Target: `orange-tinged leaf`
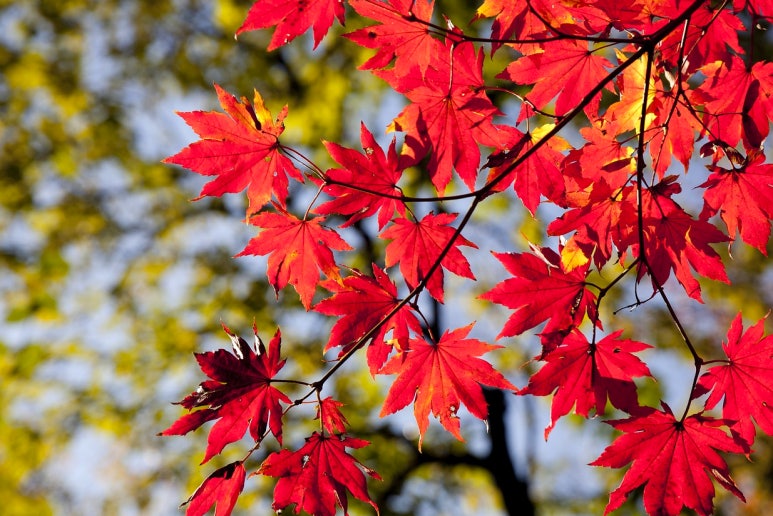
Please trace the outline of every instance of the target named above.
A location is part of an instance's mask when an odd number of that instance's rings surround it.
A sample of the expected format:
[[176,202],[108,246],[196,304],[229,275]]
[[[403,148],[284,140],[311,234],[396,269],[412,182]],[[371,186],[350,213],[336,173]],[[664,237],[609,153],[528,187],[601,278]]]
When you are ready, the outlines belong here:
[[320,281],[320,272],[329,278],[340,282],[340,274],[331,250],[351,250],[350,246],[334,231],[321,225],[322,217],[302,221],[286,211],[280,205],[275,205],[276,213],[263,212],[250,218],[250,223],[263,229],[237,256],[252,255],[268,255],[268,278],[277,293],[289,283],[296,289],[305,308],[309,310],[317,285]]
[[493,124],[493,117],[500,113],[485,93],[482,73],[483,57],[482,50],[477,51],[471,43],[456,44],[449,40],[423,76],[418,72],[399,76],[392,70],[383,70],[376,74],[391,84],[395,90],[406,95],[411,102],[394,120],[389,129],[407,133],[402,154],[408,164],[418,163],[424,156],[429,155],[428,169],[431,181],[441,195],[451,181],[454,169],[470,191],[475,189],[480,163],[480,145],[504,149],[508,142],[512,131]]
[[269,202],[273,194],[279,204],[284,206],[288,193],[288,176],[302,183],[303,177],[287,156],[282,154],[278,138],[283,130],[283,122],[286,108],[273,123],[270,114],[263,104],[261,96],[255,91],[254,106],[245,99],[239,101],[216,84],[215,88],[225,113],[199,111],[178,113],[201,138],[173,156],[166,158],[163,162],[177,164],[202,175],[218,176],[203,187],[199,198],[206,196],[221,196],[226,193],[237,193],[247,188],[248,207],[246,215],[256,212]]
[[[437,214],[429,213],[419,221],[412,221],[403,217],[396,218],[391,226],[387,227],[379,236],[384,239],[391,240],[386,249],[386,266],[390,267],[399,263],[400,270],[409,286],[414,289],[428,275],[433,263],[439,259],[442,267],[460,276],[475,280],[467,260],[458,248],[461,244],[477,248],[477,246],[459,234],[444,256],[442,253],[454,236],[456,230],[450,225],[458,215],[443,213]],[[438,301],[443,302],[443,273],[441,267],[437,267],[426,283],[428,292]]]
[[345,35],[349,39],[366,48],[377,49],[377,53],[359,68],[367,70],[385,68],[394,60],[394,70],[397,75],[408,75],[414,66],[418,66],[419,72],[423,76],[431,64],[443,50],[443,44],[430,34],[428,23],[430,24],[435,0],[390,0],[386,2],[375,2],[371,0],[350,0],[349,4],[360,16],[380,22],[380,24],[366,27]]
[[476,418],[485,419],[488,413],[488,408],[480,385],[516,391],[515,387],[488,363],[477,357],[502,346],[490,345],[475,339],[467,339],[473,323],[465,327],[446,332],[437,343],[429,343],[421,339],[411,339],[410,348],[391,358],[379,373],[384,374],[398,374],[384,402],[381,412],[382,417],[400,410],[413,402],[420,435],[419,448],[429,423],[428,417],[431,412],[450,433],[462,441],[457,413],[463,403]]
[[331,397],[326,397],[320,401],[317,407],[317,416],[314,418],[320,420],[325,431],[331,434],[341,434],[345,432],[349,423],[344,415],[340,412],[340,407],[345,405],[341,402],[336,400]]
[[[342,345],[341,354],[348,352],[356,341],[370,330],[398,305],[401,300],[397,295],[397,289],[384,271],[374,264],[372,278],[357,271],[340,282],[328,280],[321,285],[335,294],[331,297],[324,299],[314,306],[314,310],[325,315],[337,315],[342,316],[333,326],[325,350]],[[371,373],[375,374],[383,365],[394,346],[398,349],[406,349],[411,332],[421,334],[421,326],[413,308],[406,304],[390,317],[372,337],[367,350],[367,360]],[[387,335],[391,331],[391,338],[387,340]]]
[[[607,59],[588,48],[588,43],[576,40],[558,40],[545,43],[539,50],[511,62],[499,77],[508,79],[518,84],[534,84],[533,88],[526,96],[538,109],[542,109],[553,99],[557,97],[555,108],[555,115],[562,116],[575,107],[607,74],[612,65]],[[585,112],[591,120],[597,116],[601,95],[600,93],[585,107]],[[612,86],[607,84],[607,89],[612,91]]]

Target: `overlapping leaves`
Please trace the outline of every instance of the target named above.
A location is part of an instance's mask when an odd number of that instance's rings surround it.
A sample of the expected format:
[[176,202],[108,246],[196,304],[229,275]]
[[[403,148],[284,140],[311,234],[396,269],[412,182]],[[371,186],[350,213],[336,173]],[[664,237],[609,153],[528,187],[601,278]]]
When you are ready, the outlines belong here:
[[[360,133],[361,152],[330,141],[323,143],[337,166],[325,170],[280,143],[286,109],[274,120],[256,91],[252,104],[215,86],[223,111],[180,113],[201,139],[167,160],[214,179],[203,187],[201,196],[247,191],[249,222],[260,230],[240,254],[266,256],[269,282],[277,292],[292,284],[305,308],[336,318],[324,351],[338,347],[338,358],[319,382],[293,381],[315,395],[320,428],[295,451],[269,453],[257,472],[278,478],[273,506],[329,516],[347,505],[348,493],[376,507],[367,492],[366,475],[377,476],[347,452],[368,443],[347,434],[343,404],[320,393],[325,381],[363,347],[371,373],[396,376],[383,401],[382,416],[413,405],[422,444],[431,413],[454,437],[462,438],[458,412],[463,406],[481,420],[488,416],[481,386],[518,390],[481,356],[499,347],[470,337],[472,323],[434,336],[424,304],[446,300],[444,269],[474,282],[473,267],[459,248],[479,246],[468,225],[480,204],[490,196],[504,197],[511,185],[529,214],[547,223],[547,235],[560,238],[558,245],[531,246],[531,251],[494,253],[510,275],[480,296],[509,310],[498,338],[521,336],[538,327],[543,364],[520,393],[553,396],[549,432],[563,414],[628,414],[608,423],[622,433],[593,464],[628,469],[605,511],[617,510],[642,485],[645,510],[653,514],[676,515],[685,507],[710,515],[715,482],[743,500],[720,453],[750,454],[756,431],[773,432],[769,383],[773,353],[760,321],[744,333],[740,314],[732,323],[722,357],[710,360],[698,354],[669,299],[672,275],[691,299],[702,301],[700,278],[730,282],[716,244],[740,240],[767,254],[773,203],[771,169],[762,149],[773,115],[773,64],[746,52],[739,32],[757,33],[748,22],[773,15],[763,1],[711,3],[668,0],[512,2],[485,0],[468,19],[491,19],[483,38],[440,18],[433,2],[424,0],[350,0],[351,8],[367,23],[344,37],[375,53],[361,65],[404,97],[405,105],[387,129],[399,133],[385,149],[362,123]],[[270,431],[281,444],[283,406],[292,404],[275,379],[281,368],[278,333],[267,349],[258,341],[255,351],[229,331],[235,352],[218,351],[196,355],[208,380],[180,403],[193,411],[179,419],[164,434],[184,434],[213,420],[205,462],[248,432],[258,445]],[[639,406],[636,379],[652,374],[639,355],[652,347],[612,331],[599,339],[596,334],[613,319],[601,308],[610,290],[622,287],[629,274],[652,285],[652,295],[643,300],[636,285],[634,307],[661,296],[697,366],[688,404],[679,417],[664,403],[661,409]],[[274,27],[268,49],[275,50],[311,29],[315,49],[336,19],[344,23],[345,3],[334,0],[256,1],[238,32]],[[200,515],[215,504],[217,516],[230,514],[246,478],[243,461],[214,471],[189,500],[188,514]],[[709,176],[702,178],[703,210],[697,217],[678,198],[683,195],[675,160],[685,172],[695,159],[708,159]],[[341,234],[357,228],[374,255],[371,272],[362,272],[340,252],[352,249]],[[289,198],[305,179],[290,156],[302,161],[317,191],[302,212]],[[577,138],[560,139],[556,133],[574,120],[583,125]],[[465,213],[446,213],[446,200],[470,201]],[[319,286],[330,294],[314,305]],[[486,50],[495,58],[494,71],[485,60]],[[721,420],[711,414],[723,399]]]

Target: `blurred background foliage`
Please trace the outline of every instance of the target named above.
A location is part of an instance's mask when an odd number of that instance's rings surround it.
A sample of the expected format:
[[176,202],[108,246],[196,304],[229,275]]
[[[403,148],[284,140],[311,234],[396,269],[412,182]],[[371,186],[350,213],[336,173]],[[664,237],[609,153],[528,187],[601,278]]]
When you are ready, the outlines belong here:
[[[5,402],[0,413],[0,491],[4,515],[81,514],[179,514],[178,507],[214,467],[229,460],[229,454],[200,469],[205,437],[202,431],[183,439],[155,436],[182,413],[169,403],[180,399],[202,379],[191,353],[228,345],[220,320],[246,337],[253,319],[266,339],[281,325],[289,370],[307,378],[324,366],[320,352],[328,322],[299,310],[295,296],[281,293],[276,304],[260,259],[231,259],[254,233],[241,222],[245,207],[240,195],[191,203],[203,183],[200,177],[158,162],[195,139],[173,111],[217,108],[212,82],[242,96],[258,89],[275,115],[284,103],[291,105],[285,140],[328,167],[319,139],[358,145],[360,119],[379,135],[402,102],[369,73],[351,73],[370,53],[342,39],[328,37],[312,55],[309,39],[269,54],[264,51],[270,35],[267,31],[232,38],[250,4],[245,0],[0,0],[0,388]],[[339,374],[333,388],[354,428],[375,443],[359,456],[380,471],[385,481],[372,487],[384,514],[495,514],[501,511],[500,495],[490,476],[474,462],[486,453],[487,439],[482,425],[469,427],[469,448],[434,429],[425,439],[425,455],[417,455],[411,414],[390,424],[376,418],[385,385],[354,364]],[[620,479],[616,472],[580,470],[565,457],[565,435],[591,444],[587,462],[604,447],[603,428],[557,430],[549,444],[558,458],[538,456],[545,410],[540,402],[507,400],[512,412],[506,419],[520,477],[528,477],[540,514],[599,514],[609,488]],[[734,248],[731,274],[737,290],[706,283],[707,306],[685,308],[686,321],[707,348],[717,349],[731,316],[742,307],[748,319],[761,318],[773,303],[773,274],[759,252]],[[532,220],[508,202],[497,201],[484,206],[474,221],[476,234],[500,251],[511,241],[522,250],[524,233],[536,242],[540,236]],[[632,336],[675,348],[673,361],[661,366],[661,372],[678,375],[685,362],[667,317],[656,308],[640,307],[628,320]],[[767,504],[773,471],[770,441],[760,441],[755,462],[737,464],[738,477],[754,508]],[[238,510],[262,515],[270,510],[271,481],[250,479]],[[521,366],[536,350],[511,340],[497,359],[517,386],[525,382]],[[471,312],[491,339],[507,313],[461,300],[448,309]],[[468,22],[462,2],[446,1],[438,7],[460,26]],[[482,272],[472,294],[498,281],[495,269]],[[303,427],[286,437],[288,443],[303,436]],[[311,414],[293,410],[292,417],[301,419]],[[739,508],[728,500],[728,515]]]

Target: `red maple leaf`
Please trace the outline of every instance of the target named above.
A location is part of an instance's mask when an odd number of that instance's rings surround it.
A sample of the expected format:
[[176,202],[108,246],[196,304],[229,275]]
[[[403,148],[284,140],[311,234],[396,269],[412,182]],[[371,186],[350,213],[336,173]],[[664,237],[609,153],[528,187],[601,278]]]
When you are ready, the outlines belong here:
[[365,467],[346,452],[346,448],[361,448],[368,445],[368,441],[342,435],[330,436],[314,432],[300,449],[294,452],[284,449],[269,455],[260,467],[258,473],[279,478],[274,491],[273,509],[281,510],[291,504],[295,504],[294,512],[298,514],[302,510],[314,516],[336,516],[336,506],[340,506],[347,515],[348,504],[347,491],[357,498],[368,503],[378,511],[376,504],[370,498],[367,492],[366,481],[363,470],[372,477],[381,480],[376,472]]
[[510,131],[500,130],[492,122],[494,116],[500,113],[485,93],[482,72],[483,55],[482,50],[477,52],[471,43],[456,44],[449,39],[442,52],[436,56],[423,77],[415,67],[416,72],[400,77],[390,69],[376,73],[394,87],[396,91],[405,94],[411,102],[394,120],[389,130],[404,131],[406,135],[403,154],[411,165],[416,163],[429,153],[428,171],[433,184],[440,193],[444,192],[455,171],[471,191],[475,188],[480,161],[480,145],[505,149],[509,141]]
[[[579,104],[582,99],[608,74],[608,69],[613,66],[607,59],[589,50],[587,42],[567,39],[544,43],[532,53],[511,62],[498,77],[507,79],[519,84],[534,84],[533,88],[525,97],[541,110],[553,99],[557,97],[555,105],[555,115],[562,116]],[[585,112],[590,119],[597,117],[601,93],[585,106]],[[607,84],[606,89],[613,91],[612,84]]]
[[712,409],[724,397],[722,416],[732,422],[731,429],[736,432],[751,446],[756,436],[752,417],[766,434],[773,435],[773,336],[764,336],[764,318],[744,332],[740,312],[734,320],[729,330],[727,343],[723,342],[723,348],[728,358],[728,363],[713,366],[700,378],[698,396],[707,391],[711,392],[706,402],[706,409]]
[[767,246],[770,235],[770,220],[773,216],[773,164],[765,164],[764,153],[751,151],[739,168],[727,169],[715,165],[708,168],[713,171],[708,180],[700,186],[707,189],[704,194],[704,206],[700,218],[705,220],[719,212],[727,227],[729,236],[734,239],[739,231],[743,241],[759,249],[763,254],[767,254]]
[[[545,23],[576,33],[576,28],[580,26],[580,22],[574,20],[572,14],[564,3],[547,2],[543,0],[532,0],[526,2],[507,0],[485,0],[477,10],[473,21],[486,17],[494,18],[491,29],[493,39],[497,40],[492,43],[492,52],[496,50],[510,38],[521,40],[535,39],[545,36],[550,29]],[[527,52],[537,46],[518,44],[517,49]]]
[[630,184],[631,175],[635,173],[630,155],[631,149],[621,145],[613,139],[611,143],[601,129],[602,123],[580,131],[588,142],[581,148],[570,151],[563,164],[563,175],[566,186],[565,203],[570,209],[560,217],[549,224],[547,230],[548,234],[554,236],[576,231],[573,237],[588,258],[592,255],[599,270],[611,258],[614,244],[621,250],[621,236],[628,234],[625,227],[621,226],[621,215],[636,210],[631,194],[634,187]]
[[706,115],[707,131],[713,140],[721,140],[733,148],[742,138],[746,148],[759,149],[769,132],[769,121],[773,120],[773,62],[757,62],[748,70],[742,59],[733,55],[729,60],[712,62],[700,69],[709,79],[697,89],[692,101],[697,104],[704,104]]
[[681,98],[674,98],[672,92],[666,92],[660,90],[656,91],[655,109],[655,119],[647,135],[651,136],[649,147],[654,169],[660,179],[664,177],[666,171],[670,165],[672,156],[678,159],[682,164],[686,173],[692,155],[697,132],[702,129],[702,125],[683,103]]
[[[564,157],[559,151],[569,145],[559,136],[554,136],[500,180],[495,187],[495,191],[504,191],[512,182],[515,192],[532,215],[535,213],[542,196],[558,204],[562,204],[565,193],[564,181],[559,167]],[[515,160],[535,146],[552,126],[548,124],[535,131],[524,134],[513,127],[510,131],[510,142],[506,147],[510,150],[504,154],[494,154],[489,160],[489,165],[496,164],[490,170],[487,182],[500,175]]]
[[249,241],[245,249],[236,256],[253,255],[269,255],[267,272],[270,283],[277,293],[289,283],[296,289],[305,308],[309,310],[320,276],[320,271],[329,278],[339,281],[340,275],[331,250],[348,250],[352,249],[336,232],[321,225],[321,217],[308,220],[300,220],[275,203],[276,213],[262,212],[250,218],[250,223],[263,229],[258,235]]
[[411,339],[408,349],[390,359],[380,373],[398,375],[391,387],[384,402],[381,412],[382,417],[395,412],[414,402],[414,412],[420,434],[419,447],[429,424],[428,417],[431,412],[450,433],[462,441],[457,413],[462,403],[477,418],[485,420],[488,414],[488,408],[480,385],[515,391],[515,387],[488,363],[477,357],[502,346],[490,345],[475,339],[466,339],[474,324],[465,327],[445,332],[437,343],[429,343],[421,339]]
[[279,402],[290,403],[290,399],[283,393],[271,385],[271,380],[285,364],[285,360],[280,360],[281,336],[279,329],[270,342],[268,352],[254,329],[257,353],[241,338],[235,335],[224,325],[222,326],[232,340],[233,354],[223,349],[212,352],[196,353],[195,356],[203,372],[211,379],[201,383],[198,389],[178,403],[189,410],[198,407],[208,407],[183,416],[160,435],[184,435],[209,421],[219,419],[210,430],[207,448],[203,463],[222,451],[225,446],[242,438],[249,427],[250,437],[257,441],[262,440],[267,426],[281,444],[282,438],[282,408]]
[[[728,62],[734,54],[743,55],[744,49],[739,43],[738,32],[745,30],[744,25],[735,13],[729,9],[719,9],[706,3],[693,12],[686,27],[681,27],[667,35],[659,45],[660,57],[671,70],[680,67],[679,58],[685,58],[681,64],[684,73],[693,73],[701,64],[712,63],[717,61]],[[683,12],[685,5],[677,0],[670,0],[662,2],[652,3],[651,14],[664,19],[672,19]]]
[[306,31],[309,27],[313,27],[314,43],[315,49],[328,31],[336,17],[343,26],[345,19],[345,6],[343,0],[257,0],[250,9],[245,20],[236,32],[237,36],[243,32],[277,26],[276,27],[268,47],[269,52],[288,43]]
[[746,501],[731,478],[726,462],[716,451],[739,453],[745,452],[744,447],[732,439],[720,428],[726,422],[700,415],[693,415],[681,421],[675,419],[669,407],[663,403],[663,411],[650,408],[643,414],[622,420],[608,421],[610,425],[623,433],[591,465],[619,468],[633,462],[619,487],[612,492],[604,514],[608,514],[622,505],[629,493],[644,484],[644,509],[650,514],[673,516],[680,514],[683,506],[690,508],[705,516],[712,514],[714,490],[711,477],[739,498]]
[[405,204],[399,200],[388,196],[401,196],[402,192],[397,185],[404,170],[400,167],[393,138],[386,155],[363,123],[361,129],[361,142],[365,154],[328,142],[324,142],[329,153],[343,168],[326,170],[324,192],[335,198],[315,208],[314,212],[325,215],[335,213],[350,216],[340,227],[347,227],[378,212],[378,225],[381,230],[395,213],[405,215]]
[[399,76],[407,75],[414,66],[418,66],[421,76],[425,74],[429,66],[443,50],[443,44],[430,34],[430,24],[435,0],[390,0],[386,2],[375,2],[371,0],[350,0],[350,5],[361,16],[380,22],[382,24],[366,27],[345,35],[349,39],[366,48],[377,49],[376,54],[359,67],[366,70],[386,68],[394,60],[394,72]]
[[[416,287],[428,274],[433,264],[439,259],[442,267],[460,276],[475,280],[467,260],[457,247],[463,245],[478,248],[475,244],[459,235],[445,254],[442,253],[457,231],[450,225],[458,214],[441,213],[436,215],[431,212],[418,221],[412,221],[402,217],[396,218],[393,223],[380,234],[380,238],[392,240],[387,246],[385,258],[386,266],[390,267],[399,263],[400,270],[410,288]],[[443,300],[443,273],[441,267],[437,267],[426,283],[427,289],[431,296],[442,303]]]
[[341,407],[345,405],[341,402],[336,400],[331,397],[328,397],[321,400],[317,407],[317,414],[315,418],[321,421],[323,427],[329,434],[340,434],[344,433],[349,423],[346,418],[339,409]]
[[278,138],[284,129],[283,121],[287,112],[286,106],[274,122],[259,93],[255,90],[253,106],[244,98],[240,101],[215,84],[220,103],[226,113],[197,111],[178,113],[193,130],[200,136],[201,140],[190,145],[174,156],[166,158],[163,162],[177,164],[202,175],[218,176],[203,187],[199,198],[206,196],[220,196],[226,193],[235,193],[247,188],[248,207],[246,215],[257,212],[270,200],[272,193],[283,207],[288,194],[288,176],[302,182],[304,178],[288,157],[282,154]]
[[204,516],[213,505],[216,505],[215,516],[226,516],[230,515],[244,486],[246,474],[242,462],[234,462],[217,470],[210,475],[181,506],[188,505],[185,516]]
[[[333,326],[325,350],[343,345],[342,354],[350,350],[352,345],[397,306],[401,300],[397,296],[397,289],[384,271],[374,264],[372,278],[355,270],[340,283],[333,281],[322,282],[322,286],[330,290],[335,295],[321,301],[313,309],[321,314],[342,316]],[[404,305],[385,322],[373,336],[367,351],[367,360],[372,374],[381,368],[395,344],[398,349],[406,349],[411,331],[421,334],[421,326],[413,309],[408,305]],[[387,342],[387,333],[391,331],[391,339]]]
[[566,272],[559,255],[549,248],[539,248],[540,256],[529,253],[493,253],[514,277],[501,282],[480,297],[515,310],[506,323],[497,338],[515,336],[547,320],[543,333],[567,332],[581,323],[586,313],[590,315],[592,320],[596,321],[595,295],[586,288],[585,279],[589,269],[590,262]]
[[649,369],[634,353],[652,347],[640,342],[619,339],[622,330],[605,337],[597,343],[590,343],[581,332],[574,330],[564,338],[561,344],[542,358],[547,363],[531,377],[528,384],[519,394],[547,395],[555,392],[551,406],[551,422],[545,430],[546,439],[558,419],[575,407],[575,413],[587,417],[592,407],[598,415],[604,414],[607,400],[615,407],[634,414],[639,408],[634,377],[651,376]]
[[[654,282],[660,285],[664,285],[673,269],[675,276],[690,297],[702,302],[700,285],[691,272],[691,268],[704,277],[729,283],[722,259],[709,244],[727,241],[727,237],[713,225],[703,220],[695,220],[670,198],[681,190],[681,186],[676,182],[676,176],[668,176],[661,182],[642,192],[642,203],[644,242],[646,249],[646,259],[649,269],[642,267],[639,272],[639,278],[649,271]],[[621,217],[621,225],[627,228],[634,228],[638,227],[636,210],[624,212]],[[634,255],[639,253],[638,234],[633,230],[624,239],[623,246],[631,245],[634,249]]]

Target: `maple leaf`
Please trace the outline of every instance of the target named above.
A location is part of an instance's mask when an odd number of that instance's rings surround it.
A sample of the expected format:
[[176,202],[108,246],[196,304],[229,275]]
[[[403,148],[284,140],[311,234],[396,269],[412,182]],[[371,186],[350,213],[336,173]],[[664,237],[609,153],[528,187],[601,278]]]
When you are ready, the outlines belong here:
[[195,356],[203,372],[211,379],[201,383],[198,389],[178,403],[188,410],[198,407],[208,407],[183,416],[159,435],[183,435],[198,428],[207,421],[219,419],[210,430],[207,449],[202,464],[221,452],[226,445],[242,438],[249,427],[250,437],[261,442],[267,426],[281,444],[282,440],[282,408],[280,402],[290,403],[290,399],[283,393],[271,385],[271,380],[285,364],[285,360],[280,360],[281,344],[281,332],[277,329],[267,351],[254,326],[256,352],[243,339],[233,334],[224,324],[224,330],[232,340],[233,354],[223,349],[212,352],[196,353]]
[[[691,15],[688,25],[671,32],[659,44],[660,56],[670,68],[676,69],[680,66],[679,62],[680,58],[684,59],[681,64],[684,73],[692,73],[702,64],[730,60],[734,54],[743,55],[744,51],[739,43],[738,32],[745,30],[743,23],[731,10],[713,8],[709,5],[702,5]],[[680,14],[684,7],[680,2],[668,1],[657,5],[658,11],[656,15],[669,19]],[[684,49],[689,49],[685,56]]]
[[460,431],[460,424],[457,413],[462,403],[477,418],[485,420],[488,414],[488,408],[480,385],[515,391],[515,387],[488,363],[477,357],[500,347],[467,337],[474,323],[464,327],[445,332],[437,343],[429,343],[421,339],[411,339],[409,348],[389,360],[379,373],[398,375],[387,394],[380,415],[382,417],[395,412],[414,402],[414,413],[419,429],[419,450],[429,423],[428,418],[430,412],[437,417],[442,425],[459,440],[463,440]]
[[672,97],[670,92],[668,93],[658,90],[656,94],[656,99],[654,103],[655,119],[647,136],[651,136],[649,148],[653,163],[653,167],[661,181],[670,165],[672,156],[678,159],[683,165],[686,173],[693,152],[696,133],[702,129],[700,122],[680,100]]
[[347,490],[356,498],[370,504],[378,513],[378,508],[368,494],[363,470],[372,477],[380,480],[379,474],[363,465],[346,452],[346,448],[361,448],[368,445],[368,441],[342,435],[330,436],[314,432],[300,449],[294,452],[284,449],[269,455],[260,467],[258,473],[279,478],[274,491],[273,509],[280,510],[291,504],[296,504],[294,512],[297,514],[303,510],[314,516],[335,516],[337,504],[347,513],[348,505]]
[[[605,77],[612,65],[607,59],[589,50],[588,43],[575,40],[559,40],[545,43],[538,50],[510,63],[498,77],[508,79],[518,84],[534,84],[533,88],[525,97],[539,109],[543,109],[556,96],[555,112],[556,116],[562,116],[579,104],[583,97]],[[585,108],[585,112],[591,120],[597,115],[601,94],[599,93]],[[605,88],[612,92],[612,87],[609,83]]]
[[693,102],[705,104],[707,131],[713,140],[721,140],[732,148],[742,139],[746,148],[759,149],[769,132],[769,121],[773,120],[773,62],[756,62],[749,71],[742,59],[733,55],[729,60],[710,63],[700,69],[709,78],[695,91]]
[[408,75],[414,66],[418,66],[422,78],[430,65],[443,50],[443,44],[429,33],[429,25],[434,7],[434,1],[418,0],[390,0],[386,2],[375,2],[371,0],[350,0],[349,3],[360,16],[382,23],[360,29],[344,36],[366,48],[377,49],[376,54],[359,67],[365,70],[386,68],[394,60],[394,72],[400,76]]
[[590,127],[581,129],[581,134],[589,141],[581,148],[570,151],[563,164],[562,171],[566,187],[565,202],[570,209],[560,217],[549,224],[547,230],[549,235],[554,236],[576,231],[572,238],[587,256],[593,256],[596,266],[600,269],[612,256],[613,244],[622,249],[622,237],[629,229],[621,225],[621,215],[636,210],[631,194],[634,187],[629,184],[632,176],[635,172],[631,158],[632,149],[621,145],[614,140],[609,141],[599,123]]
[[[647,58],[645,54],[632,65],[627,67],[618,78],[617,83],[620,94],[620,100],[612,104],[604,114],[604,118],[610,122],[609,130],[617,135],[632,130],[638,134],[641,126],[642,111],[647,73]],[[645,130],[652,126],[655,116],[651,111],[656,95],[656,88],[659,82],[652,73],[648,78],[645,114]],[[620,51],[616,49],[616,55],[620,63],[625,62],[628,58]]]
[[177,164],[202,175],[219,176],[204,186],[198,198],[239,192],[247,188],[248,207],[247,215],[258,211],[270,200],[273,193],[280,205],[284,206],[288,193],[288,176],[301,182],[304,178],[288,157],[282,154],[278,138],[284,129],[283,121],[287,112],[286,106],[273,123],[269,110],[265,109],[261,95],[255,89],[253,106],[244,98],[240,101],[215,84],[220,103],[226,113],[194,111],[178,113],[201,138],[175,155],[164,159],[165,163]]
[[314,43],[315,49],[329,30],[335,17],[343,26],[345,19],[345,6],[342,0],[257,0],[250,9],[244,22],[236,31],[236,35],[248,31],[272,27],[276,27],[268,47],[269,52],[288,43],[306,31],[309,27],[313,27]]
[[[520,1],[504,0],[485,0],[477,10],[473,21],[483,18],[494,18],[491,28],[492,45],[492,53],[498,49],[508,39],[513,38],[521,41],[545,36],[550,28],[545,24],[554,22],[562,28],[579,26],[562,2],[548,2],[541,0]],[[528,44],[521,44],[516,47],[523,51],[527,52],[536,47]]]
[[732,439],[720,427],[726,422],[698,414],[679,421],[675,419],[669,407],[664,402],[662,411],[650,408],[643,414],[622,420],[608,421],[611,426],[623,432],[591,465],[620,468],[632,462],[619,487],[612,492],[604,514],[608,514],[622,505],[629,493],[644,484],[643,501],[647,513],[667,516],[680,514],[683,506],[690,508],[705,516],[712,514],[714,490],[709,474],[726,489],[745,502],[744,497],[730,477],[727,465],[717,451],[736,453],[744,453],[744,447]]
[[[691,272],[691,268],[704,277],[729,283],[722,259],[709,244],[727,241],[727,237],[713,225],[703,220],[695,220],[670,198],[681,190],[681,186],[676,182],[676,176],[668,176],[661,182],[642,192],[643,231],[646,250],[646,259],[649,269],[642,267],[639,271],[639,280],[648,270],[654,282],[660,285],[664,284],[673,270],[675,276],[690,297],[702,302],[700,285]],[[624,212],[621,216],[621,225],[628,228],[636,228],[638,224],[636,210]],[[640,253],[637,233],[631,230],[628,235],[623,237],[623,246],[631,245],[634,249],[635,254]]]
[[604,414],[607,398],[613,406],[630,413],[635,413],[639,408],[634,377],[651,376],[649,369],[634,353],[652,347],[640,342],[619,339],[622,329],[605,337],[597,343],[590,343],[581,332],[575,330],[566,336],[558,347],[540,359],[547,363],[530,378],[528,385],[518,393],[542,396],[555,392],[551,406],[551,422],[545,430],[546,439],[558,419],[575,407],[575,413],[587,417],[592,407],[598,415]]
[[732,422],[731,429],[739,434],[750,447],[753,443],[756,436],[752,417],[766,434],[773,435],[773,360],[773,336],[764,336],[764,318],[744,332],[740,312],[733,321],[727,336],[727,342],[723,342],[723,348],[728,358],[728,363],[713,366],[701,376],[698,386],[704,391],[711,392],[706,402],[706,409],[712,409],[724,397],[722,416]]
[[545,321],[549,321],[543,332],[548,333],[568,331],[580,324],[586,313],[596,321],[595,295],[586,288],[585,279],[589,269],[590,262],[566,272],[559,255],[549,248],[539,248],[540,256],[529,253],[493,253],[514,277],[503,281],[480,297],[516,310],[509,318],[497,338],[515,336]]
[[229,516],[232,512],[239,495],[243,489],[246,475],[242,462],[237,461],[215,471],[199,486],[187,501],[180,506],[188,505],[185,516],[204,516],[213,505],[216,505],[215,516]]
[[381,71],[376,74],[388,82],[399,92],[404,94],[411,102],[393,121],[388,130],[404,131],[406,135],[403,153],[409,164],[417,163],[429,153],[428,169],[433,186],[442,194],[450,181],[454,169],[468,188],[474,191],[480,160],[479,144],[499,148],[506,148],[511,133],[507,130],[499,130],[492,122],[494,116],[500,113],[485,93],[482,75],[483,53],[469,43],[456,44],[448,40],[443,52],[434,59],[433,64],[422,78],[419,72],[400,77],[390,70]]
[[325,174],[324,192],[335,198],[315,208],[316,213],[324,215],[335,213],[350,216],[340,227],[347,227],[378,212],[378,225],[381,230],[395,213],[405,215],[405,205],[402,201],[388,196],[401,196],[402,192],[397,185],[402,174],[393,138],[386,155],[363,123],[361,129],[361,140],[364,154],[346,148],[334,143],[324,142],[329,154],[344,168],[329,169]]
[[[397,289],[384,271],[374,264],[372,278],[355,270],[340,283],[333,281],[322,282],[322,286],[335,293],[331,297],[324,299],[314,306],[314,310],[325,315],[337,315],[342,316],[334,325],[330,333],[330,338],[326,346],[326,351],[334,347],[343,346],[341,353],[346,353],[357,340],[379,322],[398,305],[401,300],[397,296]],[[392,342],[400,349],[407,349],[410,332],[421,333],[421,325],[413,309],[408,305],[404,305],[395,313],[374,333],[367,351],[367,360],[372,375],[381,368],[392,349]],[[387,343],[386,334],[391,331],[393,337]]]
[[[478,248],[475,244],[460,235],[456,236],[451,247],[443,254],[445,249],[454,237],[456,230],[450,225],[458,214],[441,213],[436,215],[430,212],[419,221],[411,221],[404,217],[396,218],[391,225],[380,234],[380,238],[392,240],[387,246],[385,256],[386,266],[390,267],[399,263],[400,270],[410,288],[414,288],[426,278],[433,264],[439,259],[442,267],[462,277],[474,279],[469,263],[457,246],[463,245]],[[443,273],[441,267],[437,267],[426,283],[428,293],[438,301],[443,302]]]
[[[545,143],[500,180],[495,187],[495,191],[503,191],[512,183],[516,194],[533,216],[542,196],[558,204],[562,204],[565,193],[564,182],[559,166],[564,157],[560,152],[568,147],[566,141],[557,136],[553,136]],[[529,151],[553,128],[555,124],[545,124],[525,134],[513,128],[511,143],[506,146],[509,150],[504,158],[495,154],[489,161],[489,165],[496,163],[490,170],[487,183],[500,175],[515,159]]]
[[324,429],[331,434],[339,434],[344,433],[349,423],[346,418],[339,409],[341,407],[345,405],[341,402],[336,400],[331,397],[328,397],[321,400],[317,407],[317,414],[315,418],[320,420]]
[[729,237],[733,240],[739,232],[743,241],[755,247],[763,253],[767,255],[767,245],[770,235],[770,220],[773,216],[773,165],[764,163],[766,157],[760,152],[750,152],[748,157],[738,168],[728,169],[716,166],[708,166],[712,172],[707,181],[700,186],[707,189],[704,193],[704,206],[700,218],[706,220],[718,212],[727,226]]
[[275,204],[276,213],[262,212],[250,218],[250,223],[263,229],[258,235],[249,241],[245,249],[235,256],[254,255],[269,255],[267,272],[270,283],[277,293],[289,283],[293,286],[298,293],[304,307],[308,310],[322,271],[329,278],[339,281],[340,275],[331,250],[348,250],[352,249],[336,232],[321,225],[321,218],[299,220],[280,206]]

